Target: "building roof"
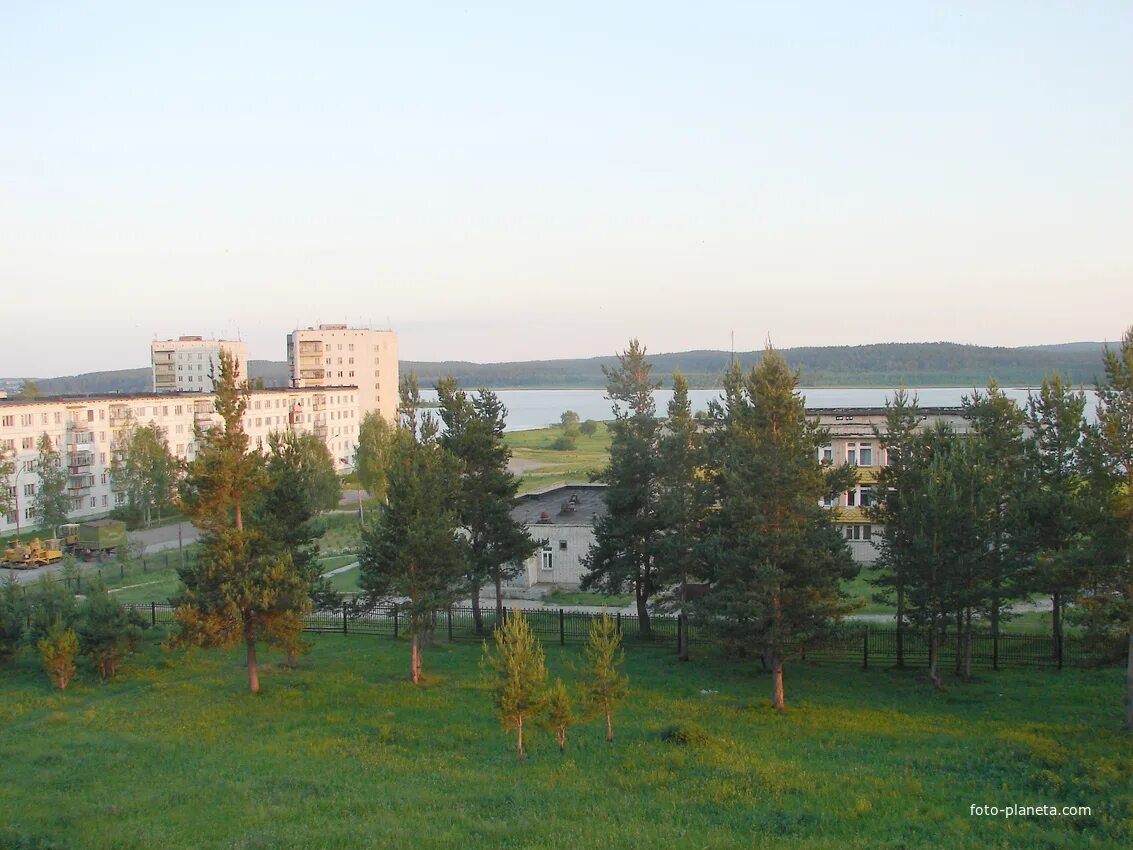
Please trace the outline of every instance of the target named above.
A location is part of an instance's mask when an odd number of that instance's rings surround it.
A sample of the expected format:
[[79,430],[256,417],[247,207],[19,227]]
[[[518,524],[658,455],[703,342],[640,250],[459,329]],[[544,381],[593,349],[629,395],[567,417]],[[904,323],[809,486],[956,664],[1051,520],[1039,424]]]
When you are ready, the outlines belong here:
[[545,491],[520,495],[518,504],[511,512],[512,517],[528,526],[540,527],[550,525],[592,525],[594,518],[605,512],[605,484],[569,484],[555,487]]

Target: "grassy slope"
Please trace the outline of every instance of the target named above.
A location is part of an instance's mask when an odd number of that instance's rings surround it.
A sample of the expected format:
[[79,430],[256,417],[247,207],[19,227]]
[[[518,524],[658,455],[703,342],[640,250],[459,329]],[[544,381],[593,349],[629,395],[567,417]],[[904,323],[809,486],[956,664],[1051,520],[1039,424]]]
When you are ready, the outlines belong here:
[[611,436],[605,424],[599,422],[597,432],[592,436],[579,435],[576,450],[556,450],[551,448],[552,444],[563,432],[561,427],[554,427],[505,433],[505,442],[511,448],[514,459],[537,464],[523,471],[521,478],[520,493],[545,489],[558,484],[574,482],[589,482],[591,473],[601,470],[607,463]]
[[[150,644],[115,683],[100,687],[88,673],[64,693],[53,693],[28,655],[0,679],[6,731],[0,739],[0,806],[9,836],[46,836],[65,846],[92,848],[143,846],[170,848],[539,847],[805,847],[1107,847],[1133,840],[1133,767],[1127,738],[1119,730],[1120,670],[1003,673],[934,693],[912,674],[795,665],[788,670],[789,714],[778,717],[767,708],[767,678],[751,669],[702,658],[685,665],[653,650],[630,650],[626,664],[634,690],[617,719],[617,742],[607,747],[598,723],[576,730],[563,757],[545,732],[534,734],[528,763],[520,767],[478,684],[478,646],[440,644],[426,652],[427,686],[416,690],[405,681],[408,647],[382,638],[319,636],[301,670],[285,671],[271,655],[260,697],[245,696],[239,652],[170,654]],[[970,817],[970,804],[1091,805],[1093,817],[996,819]],[[663,729],[677,722],[704,730],[703,743],[680,747],[660,740]],[[570,680],[577,651],[548,647],[551,672]]]

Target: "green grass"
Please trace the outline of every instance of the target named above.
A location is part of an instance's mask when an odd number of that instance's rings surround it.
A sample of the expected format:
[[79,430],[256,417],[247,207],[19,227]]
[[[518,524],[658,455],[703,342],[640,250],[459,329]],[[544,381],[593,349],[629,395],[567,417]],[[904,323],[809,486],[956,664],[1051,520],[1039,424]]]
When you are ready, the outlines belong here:
[[569,606],[603,606],[613,608],[621,608],[630,605],[633,601],[633,597],[628,594],[603,594],[594,592],[555,590],[545,598],[544,604],[552,607]]
[[[549,734],[530,729],[530,759],[520,766],[479,685],[477,644],[439,645],[426,649],[424,688],[407,683],[408,645],[387,638],[314,636],[312,653],[292,672],[266,653],[260,696],[246,695],[239,651],[186,654],[164,652],[153,637],[116,682],[101,686],[87,670],[65,693],[53,692],[28,652],[0,678],[6,733],[0,737],[0,846],[38,836],[64,847],[263,848],[447,847],[480,848],[764,847],[823,848],[1118,847],[1133,841],[1133,768],[1128,737],[1119,730],[1122,675],[1117,669],[999,673],[934,693],[918,675],[794,664],[787,671],[788,714],[778,716],[767,707],[768,679],[753,666],[703,656],[683,665],[661,651],[630,649],[625,660],[633,692],[616,717],[617,742],[607,746],[599,721],[573,729],[565,756],[558,753]],[[1093,816],[1069,818],[982,818],[969,815],[971,804],[1090,805]],[[550,672],[573,682],[578,650],[547,647]],[[674,725],[685,745],[663,740]]]
[[544,489],[560,484],[590,481],[590,475],[603,469],[607,463],[611,436],[606,423],[598,423],[597,431],[592,437],[579,434],[575,450],[556,450],[550,446],[564,433],[561,426],[505,433],[505,443],[511,448],[513,459],[535,463],[520,474],[520,493]]

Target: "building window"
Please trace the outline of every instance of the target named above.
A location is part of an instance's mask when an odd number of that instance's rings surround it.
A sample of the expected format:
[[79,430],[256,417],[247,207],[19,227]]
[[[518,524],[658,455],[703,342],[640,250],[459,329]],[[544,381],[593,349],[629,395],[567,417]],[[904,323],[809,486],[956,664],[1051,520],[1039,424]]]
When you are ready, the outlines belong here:
[[859,541],[857,540],[871,541],[872,537],[872,525],[845,525],[845,539],[850,540]]
[[819,461],[825,464],[833,464],[833,445],[829,446],[825,446],[819,450]]
[[35,483],[25,484],[24,491],[24,496],[34,496],[35,492]]
[[863,508],[867,508],[873,506],[876,500],[874,490],[868,486],[860,488],[860,504]]
[[559,539],[559,549],[562,551],[566,551],[568,548],[568,541],[564,539]]
[[861,443],[859,446],[859,466],[872,466],[872,445],[868,443]]
[[553,569],[553,551],[551,546],[548,544],[543,547],[541,555],[541,568],[548,571]]
[[852,489],[846,492],[846,504],[848,507],[852,507],[856,506],[856,496],[857,494],[855,489]]
[[856,443],[851,442],[847,444],[846,453],[846,460],[849,465],[853,466],[857,466],[857,456]]

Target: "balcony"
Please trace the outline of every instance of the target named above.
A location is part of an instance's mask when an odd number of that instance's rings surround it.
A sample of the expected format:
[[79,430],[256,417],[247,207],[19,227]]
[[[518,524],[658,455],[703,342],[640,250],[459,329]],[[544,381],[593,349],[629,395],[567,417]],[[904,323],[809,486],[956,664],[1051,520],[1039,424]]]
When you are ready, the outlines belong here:
[[325,370],[321,369],[300,369],[300,378],[308,380],[323,380],[325,376]]
[[317,341],[304,341],[299,343],[299,352],[300,356],[309,355],[320,355],[323,351],[322,343]]
[[328,427],[324,424],[317,424],[313,426],[312,430],[315,435],[321,439],[326,439],[328,432]]
[[68,483],[68,488],[72,493],[89,491],[94,485],[94,476],[89,474],[82,474],[80,475],[70,475]]

